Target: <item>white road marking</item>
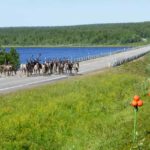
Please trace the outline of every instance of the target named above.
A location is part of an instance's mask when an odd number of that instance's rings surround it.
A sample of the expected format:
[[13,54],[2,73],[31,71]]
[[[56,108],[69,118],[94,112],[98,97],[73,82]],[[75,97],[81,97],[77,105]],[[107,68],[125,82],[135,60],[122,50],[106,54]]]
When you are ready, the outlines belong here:
[[10,90],[11,89],[18,88],[22,87],[36,84],[48,81],[51,81],[59,79],[65,78],[68,76],[63,75],[65,76],[57,77],[53,78],[44,80],[36,81],[29,83],[18,85],[10,87],[5,88],[1,88],[0,91]]
[[6,78],[0,78],[0,80],[4,80]]

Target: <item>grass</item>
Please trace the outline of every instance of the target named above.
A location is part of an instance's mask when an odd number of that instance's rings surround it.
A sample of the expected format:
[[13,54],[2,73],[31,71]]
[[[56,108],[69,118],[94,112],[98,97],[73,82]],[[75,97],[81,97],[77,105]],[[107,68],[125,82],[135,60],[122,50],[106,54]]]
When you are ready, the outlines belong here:
[[[148,80],[150,73],[150,54],[147,54],[143,59],[125,64],[119,67],[111,69],[102,73],[93,74],[87,76],[74,78],[49,85],[41,86],[37,88],[24,90],[9,94],[0,96],[0,149],[9,150],[29,150],[27,149],[36,150],[116,150],[139,149],[147,150],[150,149],[150,116],[149,118],[150,110],[150,98],[146,95],[150,89],[150,85]],[[144,106],[139,109],[138,116],[138,139],[136,143],[132,143],[133,135],[133,108],[129,105],[132,99],[135,94],[139,94],[144,101]]]

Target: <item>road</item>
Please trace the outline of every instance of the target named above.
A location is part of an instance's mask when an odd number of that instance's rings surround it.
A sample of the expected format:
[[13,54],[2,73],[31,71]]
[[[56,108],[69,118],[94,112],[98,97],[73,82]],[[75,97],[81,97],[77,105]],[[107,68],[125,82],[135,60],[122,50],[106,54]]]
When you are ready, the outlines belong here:
[[[111,67],[119,63],[123,63],[123,61],[131,59],[135,59],[146,53],[150,51],[150,45],[147,45],[147,46],[135,48],[129,51],[127,51],[111,55],[86,61],[82,62],[80,62],[80,65],[79,74],[85,75],[87,72],[92,72],[98,70],[106,68]],[[19,90],[19,89],[28,88],[30,87],[48,83],[58,81],[56,80],[60,80],[70,78],[68,75],[57,75],[45,76],[27,77],[23,77],[19,75],[15,75],[17,76],[7,77],[0,77],[0,93],[6,93]]]

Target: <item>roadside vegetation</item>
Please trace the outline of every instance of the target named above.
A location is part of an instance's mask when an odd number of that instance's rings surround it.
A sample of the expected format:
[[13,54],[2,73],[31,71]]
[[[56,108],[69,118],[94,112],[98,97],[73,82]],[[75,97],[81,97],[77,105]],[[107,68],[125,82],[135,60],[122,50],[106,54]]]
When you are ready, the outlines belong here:
[[110,24],[106,24],[84,25],[75,26],[53,27],[20,27],[0,28],[0,45],[5,46],[38,46],[103,46],[110,45],[114,46],[127,45],[133,46],[142,45],[150,43],[150,22],[143,22],[139,23],[126,23]]
[[19,67],[20,63],[20,58],[19,54],[16,50],[15,48],[10,48],[10,50],[8,53],[5,48],[0,48],[0,65],[5,65],[3,64],[8,65],[10,65],[11,64],[13,68],[17,69]]
[[[78,77],[63,81],[30,89],[20,91],[13,93],[0,96],[0,149],[9,150],[15,149],[16,150],[27,149],[48,150],[122,150],[137,149],[146,150],[150,149],[150,116],[149,118],[150,110],[150,97],[147,95],[150,90],[149,75],[150,77],[150,54],[147,54],[145,57],[133,62],[127,63],[123,65],[104,72]],[[132,99],[135,94],[140,95],[145,104],[139,109],[138,116],[138,133],[137,137],[138,139],[136,143],[132,143],[133,135],[133,116],[134,112],[132,107],[129,105]]]

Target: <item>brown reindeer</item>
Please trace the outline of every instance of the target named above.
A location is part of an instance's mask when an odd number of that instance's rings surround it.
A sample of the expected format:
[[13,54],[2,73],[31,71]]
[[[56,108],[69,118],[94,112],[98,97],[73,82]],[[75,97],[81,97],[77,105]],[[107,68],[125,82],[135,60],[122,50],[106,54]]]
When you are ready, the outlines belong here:
[[13,72],[13,66],[11,65],[3,65],[3,71],[5,76],[9,76],[14,74],[12,74]]

